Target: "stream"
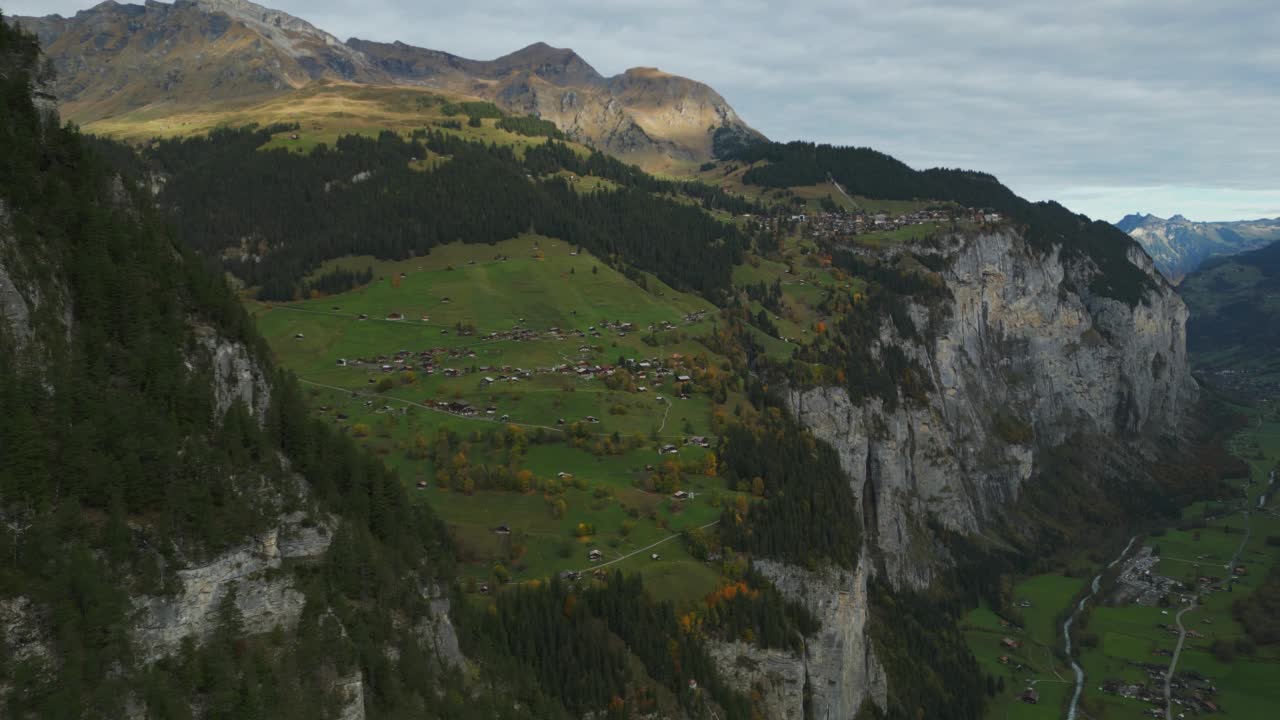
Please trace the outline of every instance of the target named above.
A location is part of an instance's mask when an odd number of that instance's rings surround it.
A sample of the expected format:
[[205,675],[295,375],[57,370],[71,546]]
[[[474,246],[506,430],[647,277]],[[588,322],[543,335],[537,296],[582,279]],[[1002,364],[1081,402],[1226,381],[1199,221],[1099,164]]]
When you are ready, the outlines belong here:
[[[1075,676],[1076,682],[1074,692],[1068,709],[1067,720],[1076,720],[1077,707],[1083,691],[1085,676],[1084,671],[1072,656],[1072,641],[1070,631],[1074,620],[1084,608],[1086,603],[1096,595],[1100,588],[1100,581],[1103,573],[1101,572],[1092,579],[1090,594],[1080,600],[1075,611],[1066,620],[1063,625],[1063,631],[1065,642],[1065,650]],[[1132,536],[1122,551],[1112,562],[1107,565],[1107,569],[1114,567],[1129,551],[1137,537]]]

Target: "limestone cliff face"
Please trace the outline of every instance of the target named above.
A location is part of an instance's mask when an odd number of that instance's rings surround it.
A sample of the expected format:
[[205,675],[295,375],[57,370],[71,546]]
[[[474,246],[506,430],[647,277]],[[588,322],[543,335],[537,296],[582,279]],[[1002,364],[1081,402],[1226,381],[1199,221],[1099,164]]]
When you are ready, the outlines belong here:
[[59,348],[50,347],[59,337],[65,338],[71,327],[71,302],[60,278],[42,278],[39,271],[42,264],[49,261],[39,252],[19,251],[9,213],[3,202],[0,202],[0,351],[12,352],[28,364],[40,364]]
[[[927,369],[935,388],[925,403],[906,403],[889,412],[876,400],[853,403],[844,389],[824,387],[792,390],[789,401],[800,420],[837,449],[854,491],[863,502],[866,536],[890,580],[899,587],[925,588],[932,578],[937,554],[925,523],[930,516],[953,530],[972,534],[997,515],[1033,475],[1037,449],[1058,445],[1071,434],[1088,433],[1134,440],[1175,433],[1198,392],[1188,370],[1185,346],[1186,309],[1179,297],[1157,275],[1148,257],[1135,247],[1128,259],[1157,281],[1145,300],[1134,307],[1087,291],[1094,268],[1085,260],[1064,261],[1058,250],[1044,256],[1033,251],[1015,231],[1010,230],[952,239],[948,267],[939,273],[953,297],[949,314],[930,341],[905,342],[885,324],[880,345],[896,344]],[[912,311],[920,328],[927,323],[927,311],[917,306]]]
[[869,612],[867,594],[870,565],[864,553],[855,572],[830,568],[812,571],[769,560],[757,560],[754,566],[786,596],[806,606],[822,626],[815,636],[807,639],[804,654],[798,658],[780,650],[764,650],[741,642],[712,644],[712,652],[722,673],[738,690],[759,692],[768,718],[804,718],[807,695],[812,718],[853,718],[865,701],[885,708],[887,700],[887,677],[875,656],[867,631]]
[[271,400],[270,389],[265,372],[252,358],[247,348],[241,343],[228,341],[212,333],[208,328],[196,327],[199,343],[206,356],[202,360],[208,363],[213,371],[215,411],[220,416],[237,401],[242,403],[261,424]]
[[245,631],[250,634],[269,632],[277,627],[288,630],[294,628],[303,610],[305,599],[294,587],[292,577],[281,570],[288,562],[318,561],[328,548],[333,531],[328,525],[311,523],[305,513],[295,512],[281,517],[278,525],[258,537],[207,562],[173,570],[178,577],[180,590],[174,595],[134,597],[135,615],[133,639],[135,648],[144,662],[152,662],[179,649],[183,640],[190,637],[198,641],[208,637],[217,628],[219,607],[230,594],[243,617]]
[[[805,604],[822,624],[801,658],[733,643],[713,647],[720,669],[736,687],[759,692],[773,717],[803,717],[806,694],[813,718],[850,718],[866,700],[884,707],[889,685],[868,633],[867,580],[879,572],[900,589],[926,589],[947,557],[928,526],[930,517],[959,533],[979,533],[1034,477],[1038,452],[1080,432],[1128,439],[1140,453],[1145,440],[1175,433],[1198,393],[1188,371],[1185,343],[1186,307],[1136,246],[1128,259],[1156,281],[1143,302],[1133,306],[1088,292],[1096,269],[1087,259],[1064,260],[1061,252],[1037,253],[1013,229],[947,239],[940,248],[910,248],[911,252],[944,254],[949,262],[939,274],[952,298],[925,340],[906,341],[886,318],[879,337],[879,347],[897,346],[926,369],[935,387],[924,402],[905,402],[890,410],[878,399],[854,402],[843,387],[792,388],[787,396],[796,418],[835,448],[862,509],[866,547],[855,572],[813,571],[761,559],[755,565],[786,595]],[[929,326],[929,309],[915,305],[909,309],[918,328]]]

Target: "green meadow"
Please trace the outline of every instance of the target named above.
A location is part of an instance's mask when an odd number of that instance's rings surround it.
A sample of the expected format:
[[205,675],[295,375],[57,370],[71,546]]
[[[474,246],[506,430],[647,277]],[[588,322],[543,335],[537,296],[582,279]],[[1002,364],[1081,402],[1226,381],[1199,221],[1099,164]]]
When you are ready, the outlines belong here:
[[[723,503],[736,496],[706,465],[714,465],[714,450],[684,441],[691,436],[713,438],[712,411],[742,401],[736,390],[723,394],[718,405],[710,392],[729,370],[726,360],[708,351],[699,339],[714,328],[716,308],[701,298],[678,291],[647,275],[641,287],[591,256],[555,239],[529,235],[492,245],[448,245],[426,256],[397,262],[345,257],[316,271],[373,269],[373,282],[348,292],[289,303],[247,303],[280,362],[300,377],[315,413],[352,433],[398,471],[405,483],[446,521],[460,549],[468,589],[494,583],[498,565],[504,578],[518,583],[605,565],[642,573],[658,596],[691,604],[717,588],[719,570],[689,556],[678,534],[717,522]],[[421,451],[442,429],[455,433],[470,463],[500,463],[482,438],[511,428],[531,439],[519,467],[548,488],[461,490],[438,482],[439,469]],[[626,383],[572,372],[579,364],[613,366],[621,359],[638,361]],[[674,469],[690,499],[673,499],[670,489],[655,490],[652,478]],[[468,403],[476,413],[466,416],[440,408],[441,404]],[[430,374],[418,365],[424,356],[433,359]],[[391,361],[400,351],[410,371]]]
[[[1005,689],[992,698],[987,717],[1014,720],[1031,720],[1060,717],[1062,707],[1073,688],[1073,673],[1054,651],[1060,644],[1055,619],[1062,606],[1062,598],[1070,598],[1082,585],[1084,581],[1059,575],[1040,575],[1018,582],[1014,588],[1015,602],[1028,601],[1032,606],[1018,608],[1025,622],[1021,628],[1001,618],[985,604],[966,615],[961,626],[970,648],[984,674],[1004,679]],[[1020,697],[1028,687],[1034,687],[1039,694],[1039,704],[1024,703]],[[1006,638],[1016,641],[1020,647],[1010,649],[1001,643]],[[1001,657],[1008,657],[1008,662],[1001,662]]]

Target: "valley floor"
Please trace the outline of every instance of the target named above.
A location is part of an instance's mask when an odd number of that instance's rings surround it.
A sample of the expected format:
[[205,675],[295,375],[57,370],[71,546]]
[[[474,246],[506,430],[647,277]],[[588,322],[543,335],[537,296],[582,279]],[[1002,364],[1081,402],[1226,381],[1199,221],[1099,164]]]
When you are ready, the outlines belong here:
[[[1267,539],[1280,537],[1280,503],[1268,481],[1280,458],[1280,422],[1260,420],[1235,436],[1233,451],[1251,464],[1252,477],[1241,482],[1241,497],[1231,501],[1195,504],[1185,509],[1181,523],[1140,538],[1141,547],[1129,554],[1119,584],[1103,590],[1072,631],[1086,679],[1079,717],[1112,720],[1166,717],[1163,707],[1165,676],[1176,652],[1177,666],[1171,680],[1173,719],[1219,713],[1241,718],[1270,717],[1280,701],[1280,646],[1252,644],[1231,610],[1234,603],[1259,589],[1270,570],[1280,564],[1280,547]],[[998,688],[987,716],[1000,720],[1064,718],[1075,680],[1062,652],[1061,622],[1092,574],[1075,577],[1047,574],[1022,579],[1013,590],[1021,625],[1008,622],[985,606],[973,611],[964,619],[964,630],[973,653]],[[1179,650],[1179,625],[1186,634]]]

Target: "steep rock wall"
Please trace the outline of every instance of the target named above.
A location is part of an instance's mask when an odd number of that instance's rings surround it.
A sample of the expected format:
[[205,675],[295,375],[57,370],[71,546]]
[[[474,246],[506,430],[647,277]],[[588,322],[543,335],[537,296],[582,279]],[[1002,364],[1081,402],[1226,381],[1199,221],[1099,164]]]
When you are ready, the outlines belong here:
[[303,610],[305,599],[294,587],[292,577],[286,572],[277,572],[287,560],[318,560],[328,548],[331,538],[331,529],[324,525],[305,525],[302,512],[281,517],[279,525],[251,541],[220,555],[207,563],[174,570],[180,581],[181,590],[172,596],[140,596],[132,599],[136,610],[133,637],[135,648],[143,662],[149,663],[176,651],[187,636],[200,641],[212,634],[217,627],[219,607],[229,593],[234,593],[235,603],[242,616],[245,631],[250,634],[267,632],[278,626],[284,629],[294,628]]
[[[1185,343],[1186,307],[1136,247],[1128,258],[1156,280],[1155,288],[1135,307],[1087,291],[1094,269],[1084,261],[1065,262],[1059,252],[1039,255],[1016,233],[1008,230],[954,239],[942,277],[953,298],[947,315],[929,341],[908,342],[898,338],[887,321],[879,339],[882,345],[896,344],[925,368],[935,387],[925,403],[904,403],[888,411],[878,399],[853,402],[843,388],[823,387],[791,390],[788,398],[798,419],[837,450],[853,489],[862,502],[867,537],[890,580],[898,587],[926,587],[940,556],[925,522],[931,516],[953,531],[974,533],[1017,496],[1020,488],[1033,474],[1036,448],[1055,446],[1076,432],[1136,439],[1174,433],[1198,393],[1188,370]],[[919,328],[929,322],[925,307],[911,308]]]
[[908,311],[926,339],[906,341],[885,318],[878,341],[880,347],[896,346],[925,369],[934,387],[924,402],[903,402],[890,409],[878,398],[854,401],[843,387],[792,388],[786,395],[794,415],[812,432],[835,448],[862,510],[865,546],[856,572],[813,571],[762,559],[755,566],[788,596],[804,603],[822,624],[801,658],[735,643],[712,648],[722,672],[736,687],[759,690],[771,717],[803,717],[806,693],[813,718],[851,718],[867,700],[885,706],[889,683],[868,636],[867,580],[880,572],[898,589],[926,589],[948,558],[929,525],[930,519],[961,533],[980,533],[1035,475],[1037,451],[1059,444],[1077,432],[1109,436],[1141,453],[1149,447],[1144,440],[1177,434],[1183,417],[1198,397],[1189,372],[1185,347],[1186,308],[1140,249],[1132,248],[1128,259],[1155,281],[1144,302],[1132,306],[1088,291],[1097,270],[1087,259],[1065,260],[1060,252],[1037,253],[1014,230],[950,238],[938,248],[911,248],[912,252],[945,254],[948,263],[938,274],[952,296],[941,314],[915,304]]

